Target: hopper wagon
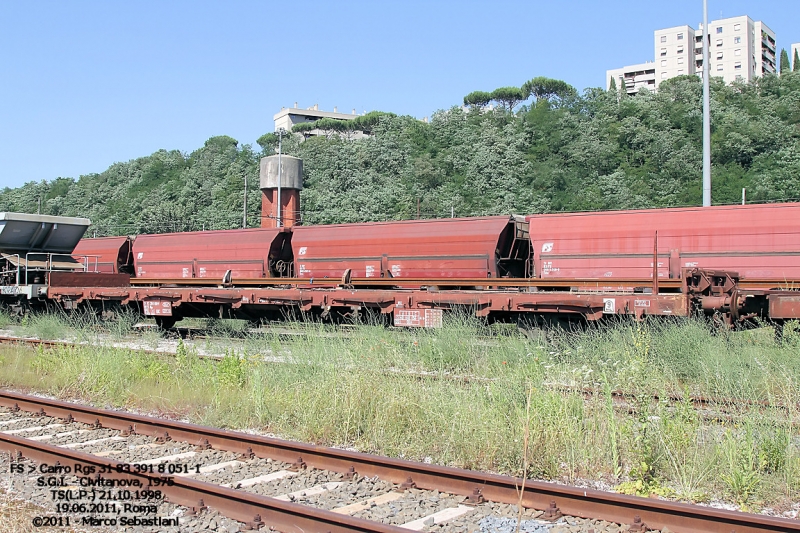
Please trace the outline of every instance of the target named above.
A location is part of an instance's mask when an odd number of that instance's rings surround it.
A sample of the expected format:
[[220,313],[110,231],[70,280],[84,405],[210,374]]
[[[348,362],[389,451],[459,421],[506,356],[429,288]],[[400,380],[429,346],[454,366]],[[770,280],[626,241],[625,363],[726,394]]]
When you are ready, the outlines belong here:
[[534,261],[533,276],[545,279],[639,279],[653,277],[655,261],[658,279],[679,279],[683,269],[723,270],[737,273],[740,280],[770,283],[776,288],[783,287],[792,280],[800,280],[800,203],[715,206],[703,208],[699,207],[535,215],[528,217]]
[[524,277],[529,253],[528,245],[527,224],[521,217],[494,217],[404,221],[294,227],[292,233],[292,244],[296,276],[301,279],[381,278],[390,279],[444,280],[462,285],[470,285],[457,281],[503,277]]
[[253,279],[278,277],[287,273],[291,263],[290,233],[282,229],[268,228],[139,235],[134,239],[132,249],[132,269],[137,279],[180,280],[191,278],[205,278],[221,281],[224,277]]

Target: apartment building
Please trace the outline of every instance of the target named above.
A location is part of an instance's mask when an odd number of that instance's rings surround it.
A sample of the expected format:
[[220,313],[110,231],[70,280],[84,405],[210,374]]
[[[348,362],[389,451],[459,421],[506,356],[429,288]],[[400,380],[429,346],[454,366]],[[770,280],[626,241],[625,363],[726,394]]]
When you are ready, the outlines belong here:
[[654,36],[656,63],[656,76],[655,88],[663,80],[678,76],[695,73],[695,30],[687,25],[654,31]]
[[[727,84],[739,80],[747,82],[755,77],[776,73],[776,34],[762,21],[754,21],[748,16],[739,16],[709,22],[709,59],[710,76],[722,77]],[[703,65],[702,44],[705,33],[701,23],[696,31],[689,24],[654,31],[655,78],[653,84],[639,84],[626,82],[641,64],[607,71],[605,84],[610,88],[610,81],[613,76],[618,87],[624,82],[629,94],[634,94],[643,86],[655,90],[662,81],[681,75],[702,75]]]
[[622,68],[607,71],[607,76],[609,80],[614,79],[618,90],[624,85],[628,94],[636,94],[643,86],[651,90],[655,90],[656,84],[656,68],[654,62],[647,62],[640,64],[627,66]]

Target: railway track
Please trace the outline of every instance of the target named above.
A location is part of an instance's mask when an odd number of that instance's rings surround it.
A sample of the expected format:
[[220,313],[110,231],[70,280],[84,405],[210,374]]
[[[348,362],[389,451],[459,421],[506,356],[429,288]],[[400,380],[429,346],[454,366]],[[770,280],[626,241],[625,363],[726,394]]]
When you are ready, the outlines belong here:
[[[445,531],[481,531],[516,518],[516,504],[522,504],[527,527],[541,527],[541,532],[558,519],[563,531],[643,531],[668,528],[672,532],[747,533],[771,531],[800,531],[800,521],[756,515],[616,494],[382,457],[224,430],[0,391],[0,448],[11,455],[15,486],[36,485],[39,478],[62,480],[58,487],[44,487],[37,491],[47,497],[50,491],[73,492],[88,491],[87,482],[96,488],[116,484],[117,499],[105,500],[102,504],[154,506],[148,517],[179,522],[180,531],[198,530],[204,521],[232,531],[247,527],[268,527],[283,531],[329,531],[396,532],[412,530]],[[77,499],[68,502],[84,516],[119,517],[111,513],[88,513]],[[120,486],[137,486],[144,496],[136,500]],[[42,464],[56,470],[49,478]],[[87,474],[75,477],[76,468]]]

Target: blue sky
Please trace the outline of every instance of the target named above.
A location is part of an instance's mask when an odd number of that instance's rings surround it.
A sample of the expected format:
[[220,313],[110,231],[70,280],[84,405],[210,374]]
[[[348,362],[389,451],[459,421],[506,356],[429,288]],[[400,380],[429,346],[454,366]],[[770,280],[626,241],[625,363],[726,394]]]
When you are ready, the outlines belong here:
[[[702,0],[675,0],[659,3],[637,0],[497,1],[493,2],[404,0],[271,2],[267,1],[80,1],[56,2],[0,0],[0,187],[104,171],[112,163],[147,155],[161,148],[192,151],[213,135],[229,135],[248,145],[273,127],[273,115],[283,106],[318,104],[324,110],[389,111],[421,118],[461,102],[465,93],[521,83],[539,75],[565,80],[580,90],[605,84],[605,70],[653,59],[653,30],[683,24],[695,26],[702,20]],[[778,49],[800,41],[800,1],[709,0],[709,20],[746,14],[764,22],[777,33]]]

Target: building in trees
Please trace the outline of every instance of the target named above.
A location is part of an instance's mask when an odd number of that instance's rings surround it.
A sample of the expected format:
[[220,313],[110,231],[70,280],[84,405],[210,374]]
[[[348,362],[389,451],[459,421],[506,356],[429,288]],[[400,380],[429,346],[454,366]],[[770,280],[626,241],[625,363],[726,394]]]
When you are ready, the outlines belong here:
[[[617,69],[607,71],[607,79],[615,81],[615,85],[621,90],[625,89],[628,94],[635,94],[643,87],[654,91],[656,87],[656,71],[654,62],[647,62],[628,66]],[[611,89],[611,81],[608,81],[608,88]]]
[[[711,21],[709,27],[710,76],[722,77],[727,84],[738,80],[749,81],[755,77],[776,73],[776,34],[762,21],[754,21],[747,15],[735,17]],[[606,81],[608,87],[610,77],[614,75],[618,85],[625,79],[628,94],[634,94],[643,86],[654,90],[664,80],[683,75],[702,75],[703,65],[702,47],[703,27],[699,23],[697,31],[688,24],[654,31],[654,51],[655,61],[648,70],[654,70],[654,83],[636,83],[636,78],[649,78],[650,74],[629,74],[641,72],[641,66],[649,63],[624,67],[607,71]]]
[[[282,128],[287,131],[291,131],[293,127],[297,124],[308,122],[314,122],[322,119],[343,120],[352,120],[362,115],[357,114],[355,109],[352,110],[352,114],[343,113],[339,113],[335,106],[332,112],[319,110],[319,106],[316,104],[305,109],[299,109],[296,101],[293,108],[282,108],[279,112],[274,115],[274,127],[276,132]],[[307,135],[320,135],[324,133],[312,131],[307,132]]]

